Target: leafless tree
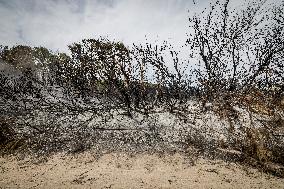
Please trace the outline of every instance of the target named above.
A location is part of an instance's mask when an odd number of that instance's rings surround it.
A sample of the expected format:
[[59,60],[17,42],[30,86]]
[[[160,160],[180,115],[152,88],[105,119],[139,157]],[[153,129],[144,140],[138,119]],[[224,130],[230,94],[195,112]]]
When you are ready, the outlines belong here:
[[231,2],[230,0],[223,1],[217,1],[210,7],[209,12],[202,17],[197,15],[190,19],[191,27],[194,32],[189,38],[187,43],[194,51],[195,57],[200,58],[200,68],[196,70],[200,86],[204,91],[209,100],[223,98],[227,98],[234,95],[224,95],[230,93],[249,94],[253,89],[260,90],[269,90],[273,87],[278,86],[283,86],[283,81],[280,71],[283,64],[283,7],[283,3],[278,4],[268,9],[264,5],[267,1],[262,1],[252,2],[241,10],[231,10],[229,6]]

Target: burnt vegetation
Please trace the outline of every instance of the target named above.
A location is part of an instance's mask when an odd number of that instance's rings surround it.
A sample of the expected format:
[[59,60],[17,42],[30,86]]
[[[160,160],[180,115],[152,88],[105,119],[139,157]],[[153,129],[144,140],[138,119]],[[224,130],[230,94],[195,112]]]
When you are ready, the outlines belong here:
[[[190,32],[184,46],[189,55],[185,60],[178,51],[165,41],[162,45],[142,44],[127,47],[122,42],[111,41],[105,38],[93,39],[85,39],[80,42],[71,44],[68,53],[53,52],[43,47],[32,47],[19,45],[11,47],[1,46],[0,53],[0,145],[2,154],[17,153],[33,153],[39,155],[44,155],[59,151],[76,152],[92,148],[99,150],[172,151],[194,152],[188,150],[193,145],[200,152],[208,153],[215,157],[222,151],[227,153],[226,157],[233,157],[271,170],[267,163],[284,164],[284,60],[284,32],[283,3],[269,8],[264,7],[265,1],[254,2],[237,10],[229,9],[230,0],[223,2],[218,1],[200,15],[196,15],[189,19]],[[212,132],[197,126],[208,114],[217,116],[220,121],[225,120],[228,126],[223,128],[226,137],[219,137],[217,132]],[[164,125],[159,117],[162,113],[173,120],[175,125]],[[230,150],[238,151],[241,155],[229,154]],[[283,176],[283,170],[278,172],[273,169],[274,173]],[[210,121],[203,124],[214,123]]]

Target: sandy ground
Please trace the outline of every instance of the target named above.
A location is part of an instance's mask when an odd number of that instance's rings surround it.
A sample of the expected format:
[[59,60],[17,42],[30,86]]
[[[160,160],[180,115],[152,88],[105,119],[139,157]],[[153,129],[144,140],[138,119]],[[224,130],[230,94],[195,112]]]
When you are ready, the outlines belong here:
[[254,169],[245,167],[234,163],[229,163],[219,160],[210,161],[201,158],[193,161],[194,160],[178,154],[164,156],[140,154],[141,155],[131,156],[123,154],[110,154],[104,155],[99,158],[90,152],[86,152],[75,155],[55,155],[43,161],[26,158],[23,160],[18,160],[14,157],[10,157],[0,158],[0,188],[81,188],[178,188],[284,188],[284,179],[274,177],[258,171]]

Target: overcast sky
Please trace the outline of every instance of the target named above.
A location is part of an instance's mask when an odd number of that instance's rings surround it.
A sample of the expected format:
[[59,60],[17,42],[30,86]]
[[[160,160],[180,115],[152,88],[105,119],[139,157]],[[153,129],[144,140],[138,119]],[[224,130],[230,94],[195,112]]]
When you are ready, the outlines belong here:
[[[210,0],[0,0],[0,43],[3,45],[10,45],[21,44],[35,46],[44,46],[50,49],[55,50],[66,51],[67,45],[85,38],[94,38],[102,36],[121,41],[129,45],[133,43],[145,42],[146,37],[152,42],[156,40],[160,41],[167,40],[176,45],[181,45],[185,42],[188,29],[188,17],[195,12],[199,12],[209,5]],[[240,0],[232,0],[231,3],[237,5]]]

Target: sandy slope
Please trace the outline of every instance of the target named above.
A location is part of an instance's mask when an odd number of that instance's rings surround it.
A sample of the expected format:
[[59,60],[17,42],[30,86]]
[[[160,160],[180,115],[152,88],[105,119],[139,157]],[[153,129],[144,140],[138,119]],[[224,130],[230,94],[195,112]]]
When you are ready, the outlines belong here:
[[222,161],[211,161],[203,159],[199,159],[194,161],[178,154],[165,156],[151,155],[141,155],[131,156],[123,154],[107,154],[99,158],[90,152],[73,156],[69,155],[57,155],[50,158],[46,161],[32,160],[34,159],[17,160],[13,157],[0,158],[0,188],[96,188],[284,188],[284,179],[277,178],[260,172],[254,169],[248,168],[232,163],[226,163]]

